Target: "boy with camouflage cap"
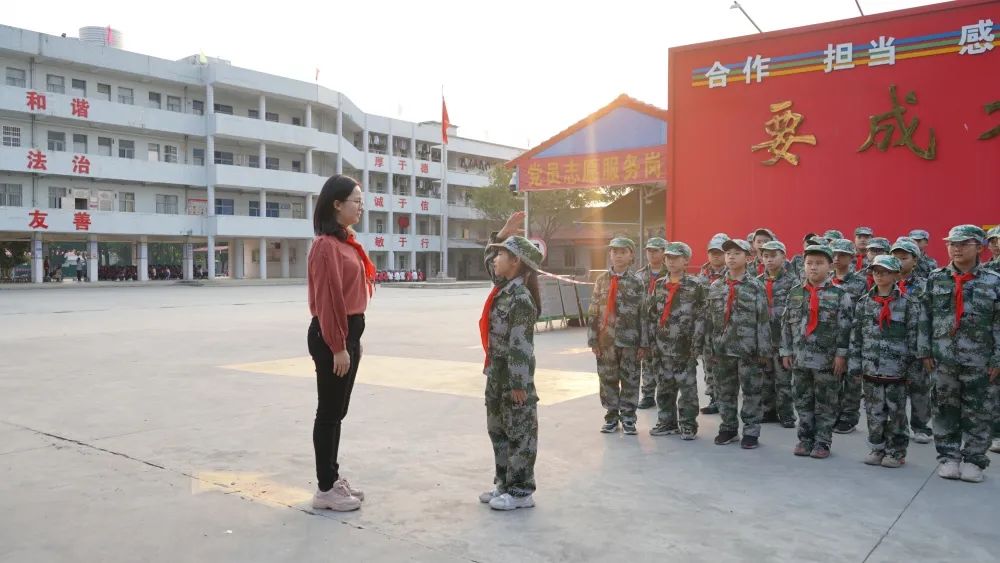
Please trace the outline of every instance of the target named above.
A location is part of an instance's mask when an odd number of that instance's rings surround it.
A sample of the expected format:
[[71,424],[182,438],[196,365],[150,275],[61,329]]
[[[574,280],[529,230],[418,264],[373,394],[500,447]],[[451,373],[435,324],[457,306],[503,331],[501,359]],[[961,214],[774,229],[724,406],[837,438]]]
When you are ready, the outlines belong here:
[[750,242],[754,253],[752,260],[748,265],[748,270],[756,276],[764,274],[764,267],[761,250],[762,244],[778,239],[772,230],[762,227],[754,230],[748,236],[748,242]]
[[[726,276],[725,254],[721,246],[730,238],[724,233],[717,233],[709,241],[707,250],[709,259],[700,269],[699,278],[707,290],[715,281]],[[710,399],[710,403],[699,411],[703,414],[718,414],[717,398],[715,379],[710,360],[710,350],[706,347],[703,353],[703,369],[705,376],[705,393]]]
[[991,260],[984,265],[987,268],[1000,273],[1000,226],[997,226],[990,229],[987,233],[986,239],[989,250],[991,254]]
[[758,448],[761,413],[761,391],[763,380],[762,367],[772,352],[767,298],[763,287],[746,267],[753,252],[750,242],[733,238],[722,245],[726,254],[727,276],[713,283],[708,292],[705,320],[705,353],[711,363],[717,386],[717,399],[722,419],[715,443],[721,445],[732,443],[738,438],[737,402],[741,388],[743,392],[743,404],[739,413],[744,425],[741,446],[745,449]]
[[868,267],[870,260],[867,254],[867,250],[870,242],[874,236],[874,232],[871,227],[859,226],[854,230],[854,242],[857,252],[852,266],[855,272],[862,272]]
[[[992,431],[993,439],[989,451],[996,453],[1000,453],[1000,384],[995,384],[990,387],[993,397],[993,403],[994,415]],[[992,259],[984,265],[984,267],[1000,274],[1000,226],[991,228],[986,235],[988,246],[992,256]]]
[[918,356],[926,355],[928,344],[926,340],[920,341],[921,307],[919,301],[902,293],[896,285],[901,267],[899,260],[892,256],[882,255],[875,258],[870,265],[876,284],[872,292],[866,294],[857,305],[854,315],[850,347],[849,374],[853,377],[863,377],[865,384],[865,401],[871,451],[863,462],[869,465],[879,465],[889,468],[900,468],[905,462],[909,438],[907,431],[906,400],[906,383],[912,364],[919,364]]
[[[645,249],[647,265],[639,269],[636,273],[646,288],[647,299],[652,293],[657,280],[667,274],[665,263],[664,251],[667,245],[667,241],[659,237],[652,237],[646,241]],[[657,378],[656,374],[658,370],[655,364],[657,360],[654,356],[641,359],[641,399],[638,405],[638,409],[646,409],[655,406]]]
[[834,229],[830,229],[824,232],[823,237],[830,241],[838,239],[845,239],[844,235],[841,231]]
[[939,268],[936,260],[926,254],[926,249],[929,244],[929,235],[928,231],[921,229],[915,229],[910,231],[908,236],[916,242],[921,252],[921,256],[917,266],[917,274],[926,279],[934,269]]
[[[930,428],[931,412],[931,388],[929,375],[921,362],[912,362],[906,377],[906,389],[910,402],[911,414],[909,422],[913,433],[913,441],[922,444],[929,443],[934,439]],[[901,294],[925,306],[926,280],[916,274],[916,266],[921,253],[916,243],[908,237],[900,237],[892,246],[891,253],[900,264],[899,278],[897,286]]]
[[657,386],[658,423],[649,433],[654,436],[668,435],[677,432],[679,410],[679,428],[682,439],[691,440],[696,437],[698,408],[696,364],[697,355],[701,351],[704,328],[705,287],[698,279],[685,273],[691,257],[691,248],[683,242],[671,242],[666,249],[668,274],[658,281],[646,312],[644,336],[644,346],[652,349],[651,353],[660,359]]
[[[853,262],[857,254],[853,243],[846,239],[838,239],[831,242],[829,246],[834,255],[833,271],[829,280],[835,285],[845,290],[852,299],[852,306],[858,302],[867,290],[867,284],[865,272],[852,272]],[[849,433],[854,431],[860,419],[860,412],[862,388],[859,378],[845,377],[840,383],[839,402],[840,406],[838,416],[834,426],[834,431],[838,433]]]
[[773,351],[764,370],[764,377],[762,393],[763,423],[780,422],[784,428],[795,428],[794,400],[791,371],[784,368],[778,353],[781,335],[781,320],[785,307],[789,291],[800,282],[798,277],[788,269],[788,263],[785,259],[785,245],[778,241],[770,241],[763,244],[761,248],[765,272],[758,277],[758,281],[764,285],[770,318],[770,331]]
[[[804,254],[796,254],[790,261],[791,267],[797,278],[802,279],[804,275]],[[824,245],[829,244],[827,240],[814,233],[807,233],[803,239],[803,250],[811,245]]]
[[608,244],[611,266],[596,279],[589,310],[588,345],[596,356],[602,406],[606,409],[605,422],[600,431],[606,433],[615,433],[620,422],[626,435],[636,435],[636,411],[640,391],[639,354],[638,350],[641,343],[642,312],[646,288],[630,267],[634,259],[635,243],[626,237],[616,237]]
[[809,456],[819,459],[829,458],[833,427],[838,415],[840,379],[846,372],[853,304],[849,294],[830,280],[829,273],[834,253],[828,246],[810,246],[806,251],[806,279],[790,291],[782,320],[782,333],[780,353],[785,369],[793,370],[796,408],[798,412],[798,443],[793,452],[796,456]]
[[979,259],[986,232],[974,225],[960,225],[951,229],[946,239],[951,263],[933,271],[927,281],[927,322],[922,325],[930,342],[931,357],[923,360],[935,383],[934,427],[935,443],[940,464],[938,474],[941,478],[978,482],[983,481],[983,470],[991,463],[986,453],[990,442],[993,405],[990,400],[990,388],[1000,376],[1000,275],[983,267]]

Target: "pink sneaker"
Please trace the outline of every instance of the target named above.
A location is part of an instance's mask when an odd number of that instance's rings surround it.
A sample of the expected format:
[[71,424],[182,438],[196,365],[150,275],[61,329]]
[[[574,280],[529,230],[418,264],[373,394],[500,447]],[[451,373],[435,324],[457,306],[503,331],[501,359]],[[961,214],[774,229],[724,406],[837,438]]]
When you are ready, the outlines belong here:
[[343,480],[338,480],[330,490],[324,492],[320,491],[316,492],[313,498],[312,505],[313,509],[329,509],[334,511],[345,512],[356,510],[361,507],[361,501],[356,497],[352,495],[346,484]]
[[353,488],[349,482],[346,479],[342,478],[340,480],[347,488],[352,496],[356,497],[359,501],[364,501],[365,497],[364,492],[361,490]]

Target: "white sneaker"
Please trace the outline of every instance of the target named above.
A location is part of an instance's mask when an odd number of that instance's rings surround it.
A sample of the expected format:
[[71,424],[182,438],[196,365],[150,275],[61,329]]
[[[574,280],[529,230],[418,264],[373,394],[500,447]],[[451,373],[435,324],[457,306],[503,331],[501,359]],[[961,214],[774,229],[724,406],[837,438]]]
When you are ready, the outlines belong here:
[[982,482],[984,478],[983,469],[976,465],[971,463],[963,462],[960,468],[961,480],[964,481],[974,483],[978,483]]
[[996,453],[1000,453],[1000,438],[993,440],[991,446],[990,445],[989,451]]
[[351,486],[349,482],[346,479],[342,478],[339,480],[342,481],[349,491],[352,496],[356,497],[359,501],[364,501],[365,497],[364,492]]
[[356,510],[361,507],[361,502],[357,497],[353,496],[343,480],[338,480],[330,490],[324,492],[320,491],[316,492],[313,498],[312,505],[313,509],[328,509],[340,512],[346,512]]
[[933,436],[919,431],[917,431],[912,433],[912,439],[915,443],[922,444],[927,444],[933,442]]
[[491,500],[500,496],[503,494],[499,492],[497,488],[492,489],[479,495],[479,501],[482,503],[490,503]]
[[507,493],[501,495],[489,501],[490,508],[496,510],[508,511],[520,508],[528,508],[535,506],[532,494],[524,497],[514,497]]
[[961,475],[959,464],[957,461],[950,460],[940,463],[938,470],[938,476],[946,479],[959,479]]

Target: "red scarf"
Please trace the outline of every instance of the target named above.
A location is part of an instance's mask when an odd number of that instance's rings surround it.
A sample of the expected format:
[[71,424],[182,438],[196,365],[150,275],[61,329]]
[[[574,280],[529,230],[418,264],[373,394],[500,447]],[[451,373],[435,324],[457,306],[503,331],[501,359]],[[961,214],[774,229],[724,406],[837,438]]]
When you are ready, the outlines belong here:
[[605,329],[616,321],[616,314],[615,316],[618,287],[620,277],[616,275],[612,275],[611,278],[605,313],[602,323],[602,329]]
[[973,280],[975,277],[973,273],[969,272],[964,274],[953,273],[953,278],[955,282],[955,293],[954,297],[955,307],[955,318],[953,330],[953,335],[957,332],[960,326],[961,318],[964,312],[964,300],[963,287],[965,282]]
[[845,281],[839,278],[835,275],[831,278],[831,282],[836,286],[841,286],[844,282]]
[[859,272],[863,269],[865,255],[863,254],[856,254],[856,257],[855,270]]
[[483,310],[479,323],[479,327],[482,345],[484,352],[486,356],[484,365],[484,369],[490,365],[490,360],[488,347],[489,345],[489,318],[494,299],[500,290],[500,286],[494,286],[487,298]]
[[774,297],[773,286],[776,279],[768,277],[766,281],[766,287],[765,285],[768,300],[769,312],[773,309],[773,303]]
[[763,275],[765,272],[765,266],[763,262],[762,261],[758,263],[757,268],[758,276]]
[[726,305],[724,320],[724,327],[727,327],[730,319],[733,304],[734,304],[736,296],[736,286],[742,283],[740,280],[735,280],[727,279],[726,282],[729,286],[729,290]]
[[354,248],[358,255],[363,267],[370,298],[374,291],[374,284],[376,272],[375,266],[370,259],[362,246],[356,239],[354,233],[350,232],[345,242]]
[[679,282],[670,283],[669,280],[664,283],[664,287],[668,288],[668,294],[664,306],[664,310],[659,320],[659,326],[663,327],[670,316],[673,299],[680,286]]
[[907,287],[906,280],[904,279],[900,279],[897,285],[900,291],[901,295],[906,295],[907,291]]
[[878,322],[881,330],[884,330],[891,321],[891,311],[890,304],[896,299],[892,295],[885,297],[875,295],[873,298],[875,302],[881,304],[881,309],[877,317]]
[[808,336],[812,334],[818,326],[819,300],[819,291],[823,288],[815,286],[810,283],[807,283],[802,286],[806,291],[810,293],[809,310],[809,320],[806,329],[805,335]]
[[650,279],[647,291],[647,293],[651,295],[654,293],[655,289],[656,278],[654,276],[652,272],[650,272]]
[[870,291],[874,284],[874,279],[872,274],[868,274],[867,276],[866,283],[866,291]]

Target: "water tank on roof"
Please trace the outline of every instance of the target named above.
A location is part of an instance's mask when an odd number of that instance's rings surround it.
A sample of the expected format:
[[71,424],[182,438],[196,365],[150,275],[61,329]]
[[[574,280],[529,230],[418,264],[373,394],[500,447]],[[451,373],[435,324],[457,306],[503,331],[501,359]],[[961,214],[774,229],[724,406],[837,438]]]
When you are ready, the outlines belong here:
[[79,38],[83,41],[105,45],[121,49],[123,48],[123,33],[119,30],[105,26],[87,26],[79,28]]

